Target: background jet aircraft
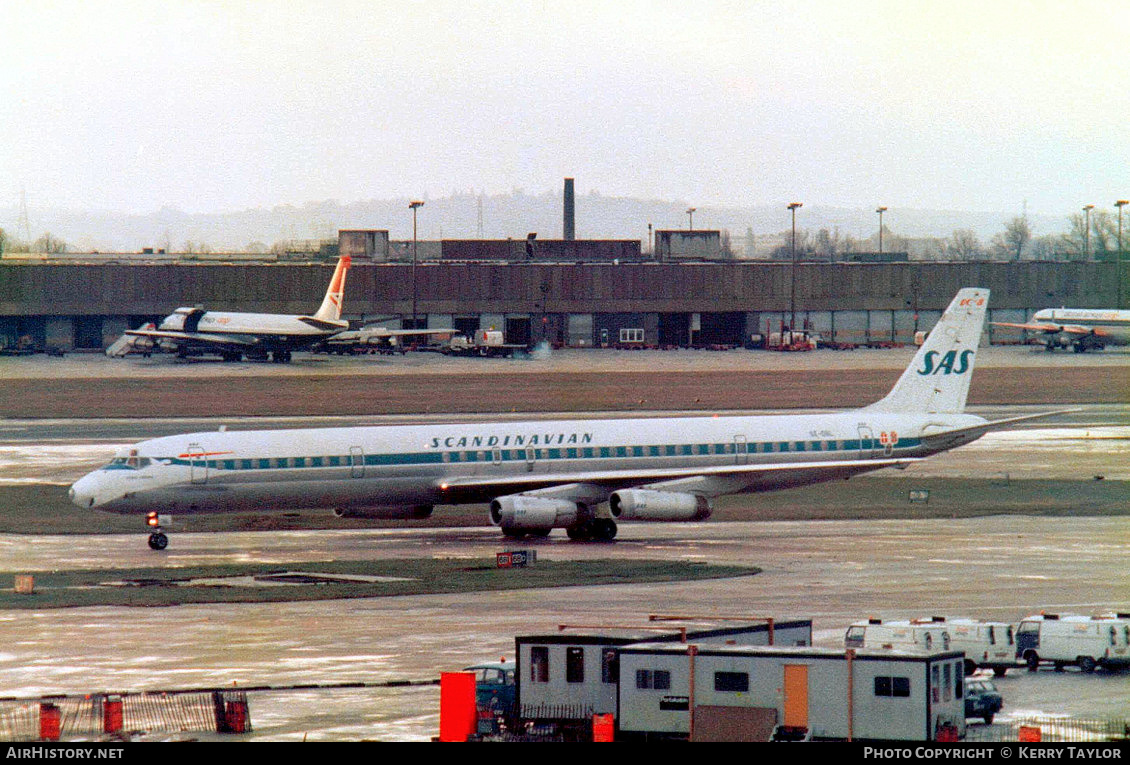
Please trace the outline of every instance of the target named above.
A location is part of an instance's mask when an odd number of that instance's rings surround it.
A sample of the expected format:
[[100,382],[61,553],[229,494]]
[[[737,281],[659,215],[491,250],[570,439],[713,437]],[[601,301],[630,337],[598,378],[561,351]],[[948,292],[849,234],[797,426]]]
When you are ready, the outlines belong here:
[[417,329],[395,329],[374,325],[369,325],[359,329],[340,332],[325,340],[324,345],[326,351],[345,353],[374,349],[384,352],[405,351],[405,338],[419,338],[426,342],[431,337],[441,337],[454,335],[456,330],[449,328]]
[[[207,353],[218,354],[226,360],[237,361],[245,356],[285,363],[290,361],[292,351],[308,348],[315,343],[347,329],[349,323],[341,319],[342,299],[346,274],[351,262],[350,257],[344,256],[339,259],[320,308],[312,315],[287,315],[209,311],[199,307],[179,307],[154,329],[142,328],[126,331],[126,337],[133,339],[133,349],[146,343],[186,356]],[[132,349],[116,348],[120,356]]]
[[1107,345],[1130,345],[1130,311],[1122,310],[1061,308],[1057,309],[1044,309],[1034,314],[1032,320],[1026,323],[993,322],[992,325],[1023,329],[1036,334],[1038,339],[1045,344],[1048,351],[1071,347],[1076,352],[1084,352],[1092,349],[1101,350]]
[[[844,478],[886,467],[903,467],[920,458],[971,442],[993,428],[1030,417],[991,422],[963,412],[986,310],[988,289],[961,289],[888,396],[863,409],[831,414],[545,421],[333,428],[267,431],[220,431],[171,436],[142,442],[120,453],[109,465],[78,480],[69,493],[79,507],[122,513],[200,513],[266,509],[333,508],[339,515],[378,518],[427,518],[435,505],[488,502],[490,521],[509,537],[542,536],[563,527],[572,539],[612,540],[619,521],[702,521],[711,515],[712,499],[721,495],[772,490]],[[150,536],[150,547],[162,550],[168,540],[158,527]]]

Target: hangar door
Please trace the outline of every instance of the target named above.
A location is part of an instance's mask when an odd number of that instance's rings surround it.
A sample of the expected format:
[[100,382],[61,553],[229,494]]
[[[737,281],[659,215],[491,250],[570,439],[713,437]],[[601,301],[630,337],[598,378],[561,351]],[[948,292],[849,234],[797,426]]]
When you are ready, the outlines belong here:
[[744,344],[745,317],[744,312],[721,312],[707,313],[700,314],[700,327],[693,344],[702,346],[709,345],[731,345],[740,346]]

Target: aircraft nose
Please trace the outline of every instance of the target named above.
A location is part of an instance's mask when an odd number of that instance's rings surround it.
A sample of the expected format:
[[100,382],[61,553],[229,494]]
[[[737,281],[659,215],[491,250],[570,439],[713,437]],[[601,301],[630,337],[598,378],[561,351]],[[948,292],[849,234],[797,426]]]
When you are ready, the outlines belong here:
[[78,481],[70,487],[68,495],[73,504],[85,509],[93,507],[95,503],[95,492],[94,492],[91,479],[87,476]]

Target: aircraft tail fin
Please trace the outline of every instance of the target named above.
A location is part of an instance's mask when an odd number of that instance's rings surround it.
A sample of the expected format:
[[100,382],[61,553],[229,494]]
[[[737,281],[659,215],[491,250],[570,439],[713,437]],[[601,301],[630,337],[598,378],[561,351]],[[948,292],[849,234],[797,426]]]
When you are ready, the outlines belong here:
[[351,256],[343,256],[339,259],[319,310],[312,316],[316,319],[324,321],[338,321],[341,315],[342,303],[346,273],[351,265]]
[[976,354],[983,329],[990,291],[982,288],[964,288],[959,291],[932,330],[914,358],[887,396],[866,408],[872,411],[920,413],[958,413],[964,411]]

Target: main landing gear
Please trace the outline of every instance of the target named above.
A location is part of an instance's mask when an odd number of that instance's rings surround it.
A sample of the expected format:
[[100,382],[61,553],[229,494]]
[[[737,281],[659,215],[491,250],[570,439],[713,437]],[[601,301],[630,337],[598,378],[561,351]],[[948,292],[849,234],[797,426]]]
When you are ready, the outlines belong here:
[[609,542],[614,539],[618,531],[617,524],[613,520],[605,518],[593,518],[576,524],[567,528],[566,531],[569,538],[575,541],[588,541]]
[[149,536],[148,543],[150,549],[157,551],[164,550],[168,544],[168,537],[163,531],[160,525],[161,517],[155,512],[151,512],[147,514],[147,524],[152,530]]

